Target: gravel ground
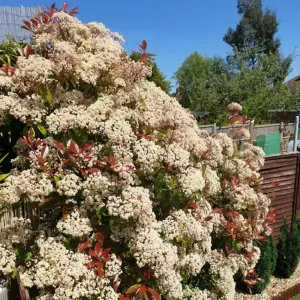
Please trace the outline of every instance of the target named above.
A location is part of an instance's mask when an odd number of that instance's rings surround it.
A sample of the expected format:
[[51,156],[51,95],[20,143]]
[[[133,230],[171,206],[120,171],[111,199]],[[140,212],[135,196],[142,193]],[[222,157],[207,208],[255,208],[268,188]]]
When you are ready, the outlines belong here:
[[291,287],[299,283],[300,283],[300,264],[299,264],[294,274],[288,279],[281,279],[274,277],[271,278],[271,281],[267,288],[262,294],[254,295],[248,295],[240,293],[237,292],[234,300],[270,300],[272,297],[277,295]]

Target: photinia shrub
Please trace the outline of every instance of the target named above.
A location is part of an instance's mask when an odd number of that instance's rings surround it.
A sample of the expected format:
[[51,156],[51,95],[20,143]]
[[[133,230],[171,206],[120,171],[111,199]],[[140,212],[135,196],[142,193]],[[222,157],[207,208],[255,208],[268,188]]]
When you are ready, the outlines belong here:
[[146,41],[141,44],[141,60],[136,62],[126,55],[122,47],[123,39],[119,34],[110,32],[103,24],[95,23],[83,24],[73,16],[77,9],[69,11],[66,3],[61,10],[51,7],[37,18],[23,22],[25,27],[34,33],[33,43],[19,59],[14,67],[4,66],[0,78],[0,125],[15,120],[23,124],[22,136],[13,147],[18,156],[12,160],[13,168],[0,187],[1,224],[0,247],[0,271],[7,277],[17,277],[21,291],[34,299],[104,299],[108,300],[149,299],[233,299],[235,291],[234,274],[241,273],[247,281],[260,256],[260,249],[253,244],[263,239],[261,232],[271,233],[268,223],[272,218],[269,208],[270,199],[254,189],[261,180],[258,170],[263,166],[263,151],[245,142],[238,146],[225,134],[210,135],[197,127],[196,120],[177,101],[145,78],[152,73]]

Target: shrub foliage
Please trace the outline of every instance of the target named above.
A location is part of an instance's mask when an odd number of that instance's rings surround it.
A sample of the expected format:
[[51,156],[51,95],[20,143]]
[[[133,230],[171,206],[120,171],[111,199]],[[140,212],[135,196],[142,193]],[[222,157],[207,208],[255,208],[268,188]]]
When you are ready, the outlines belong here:
[[[238,146],[225,134],[209,135],[199,129],[191,114],[180,106],[178,102],[146,79],[151,73],[151,64],[148,60],[147,44],[144,40],[140,45],[141,59],[136,62],[126,55],[122,47],[123,38],[118,34],[110,32],[103,24],[91,23],[85,25],[72,16],[77,9],[69,11],[66,3],[60,11],[53,6],[37,18],[24,22],[24,26],[34,34],[32,45],[19,57],[15,66],[4,65],[0,78],[0,126],[14,122],[22,125],[22,138],[15,141],[12,149],[17,156],[11,161],[13,167],[8,176],[0,186],[1,230],[0,241],[0,271],[7,277],[17,277],[21,291],[26,289],[32,299],[92,299],[121,300],[142,298],[163,299],[233,299],[235,290],[234,274],[242,273],[245,278],[259,260],[260,250],[254,243],[262,238],[261,232],[270,232],[268,222],[273,218],[269,210],[270,199],[252,187],[261,180],[258,170],[263,166],[263,151],[245,142]],[[208,278],[207,283],[199,285],[200,281]]]

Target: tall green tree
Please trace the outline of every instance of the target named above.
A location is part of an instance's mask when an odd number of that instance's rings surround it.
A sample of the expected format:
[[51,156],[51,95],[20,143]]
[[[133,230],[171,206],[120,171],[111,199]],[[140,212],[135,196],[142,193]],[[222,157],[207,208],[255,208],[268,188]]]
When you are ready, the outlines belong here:
[[[158,86],[164,91],[168,94],[170,94],[172,89],[171,82],[166,79],[166,77],[159,68],[154,60],[155,59],[151,59],[152,63],[152,72],[151,76],[148,76],[147,79],[148,80],[155,83]],[[140,57],[140,53],[136,52],[133,52],[130,56],[133,60],[138,61]]]
[[259,53],[267,55],[273,54],[277,59],[280,70],[275,75],[273,79],[274,82],[283,81],[288,74],[292,60],[292,55],[285,58],[281,57],[280,48],[281,44],[280,40],[276,35],[279,25],[275,12],[269,9],[263,10],[261,0],[238,0],[237,6],[238,12],[241,16],[241,20],[234,29],[230,27],[227,33],[224,37],[223,40],[230,45],[234,49],[240,52],[246,50],[249,56],[248,55],[249,66],[252,67],[257,63]]
[[184,107],[203,112],[212,112],[219,101],[217,92],[210,88],[211,87],[216,74],[222,72],[219,68],[219,59],[215,58],[207,58],[202,56],[197,52],[194,53],[187,57],[187,58],[175,74],[175,78],[179,86],[180,102]]

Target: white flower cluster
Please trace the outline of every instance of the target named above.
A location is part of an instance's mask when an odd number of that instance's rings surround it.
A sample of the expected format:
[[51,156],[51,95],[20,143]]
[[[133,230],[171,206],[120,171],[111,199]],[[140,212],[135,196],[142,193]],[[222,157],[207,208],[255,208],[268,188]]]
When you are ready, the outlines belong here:
[[6,181],[2,186],[0,195],[0,199],[1,203],[9,204],[13,204],[19,201],[21,196],[24,195],[28,201],[33,202],[43,202],[45,197],[49,195],[53,190],[53,186],[51,182],[52,181],[47,178],[46,174],[37,173],[35,170],[26,170],[10,175]]
[[14,250],[14,249],[9,248],[6,246],[2,244],[0,244],[0,270],[4,275],[8,275],[12,273],[14,268],[15,268],[16,262],[16,256]]
[[0,244],[18,244],[20,243],[25,244],[28,239],[32,233],[31,227],[31,223],[30,219],[25,219],[21,217],[14,217],[10,219],[8,223],[3,225],[2,230],[0,227]]
[[76,196],[76,195],[81,188],[81,181],[79,177],[76,174],[72,173],[71,174],[67,174],[60,180],[59,181],[57,185],[57,190],[60,195],[65,195],[69,197],[73,197]]
[[93,229],[92,229],[90,221],[87,217],[83,217],[81,216],[79,210],[75,210],[69,214],[65,220],[60,220],[57,224],[57,229],[62,233],[73,236],[74,237],[81,237],[88,236],[90,232],[91,233]]

